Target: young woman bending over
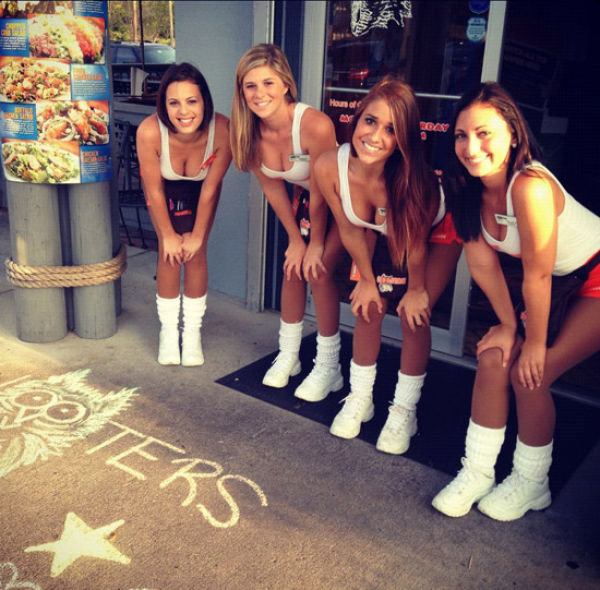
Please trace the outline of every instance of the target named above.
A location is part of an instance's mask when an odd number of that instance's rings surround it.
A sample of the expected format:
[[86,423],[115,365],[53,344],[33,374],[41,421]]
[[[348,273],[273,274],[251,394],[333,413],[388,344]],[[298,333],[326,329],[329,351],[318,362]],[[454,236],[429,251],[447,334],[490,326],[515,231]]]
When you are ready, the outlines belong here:
[[[465,95],[458,103],[452,129],[454,136],[454,171],[450,174],[452,211],[458,233],[465,240],[465,250],[471,274],[488,298],[500,323],[492,327],[477,345],[478,365],[462,466],[456,478],[433,499],[433,506],[450,517],[463,516],[477,500],[479,510],[492,518],[505,521],[521,518],[529,509],[542,510],[551,504],[548,475],[551,466],[555,409],[549,386],[564,372],[600,349],[600,218],[577,202],[539,160],[538,149],[529,134],[523,115],[509,94],[497,83],[484,83]],[[494,467],[504,439],[511,384],[516,398],[518,433],[511,474],[496,487]],[[517,318],[496,251],[521,258],[523,271],[522,296],[525,311]],[[520,322],[525,318],[524,334],[519,336]]]
[[[283,269],[279,339],[279,353],[263,380],[263,384],[278,388],[286,387],[290,376],[300,373],[299,353],[306,300],[306,281],[310,282],[315,304],[318,331],[315,367],[294,392],[296,396],[307,401],[321,401],[332,391],[338,391],[343,385],[339,362],[340,339],[339,328],[339,296],[331,275],[343,251],[335,223],[327,227],[328,211],[315,183],[313,173],[314,162],[321,153],[335,146],[334,125],[326,115],[297,101],[296,86],[286,57],[276,45],[262,44],[249,49],[240,59],[236,73],[236,85],[231,112],[231,143],[234,161],[238,168],[255,174],[268,201],[287,233],[288,242]],[[294,199],[291,203],[286,190],[286,183],[294,186]]]
[[315,172],[321,190],[336,219],[344,246],[352,257],[360,276],[350,296],[353,312],[356,316],[350,372],[350,393],[331,425],[330,433],[345,438],[353,438],[359,434],[361,423],[370,420],[374,413],[372,396],[376,373],[376,363],[380,348],[381,326],[388,304],[395,305],[402,324],[403,342],[397,385],[386,423],[377,441],[377,449],[396,454],[405,452],[417,430],[416,407],[420,397],[431,346],[430,317],[432,308],[454,271],[460,248],[451,235],[443,243],[428,245],[432,228],[441,222],[445,214],[443,194],[434,173],[426,164],[420,137],[420,116],[413,91],[406,83],[393,80],[383,80],[373,87],[354,114],[352,141],[322,155],[316,163]]
[[[231,162],[228,132],[228,118],[214,111],[211,95],[203,75],[192,64],[182,63],[171,66],[164,75],[157,96],[157,112],[143,120],[138,128],[136,140],[144,193],[152,221],[158,238],[157,291],[156,301],[160,325],[158,363],[165,365],[181,364],[185,366],[196,366],[204,363],[200,331],[206,307],[207,276],[207,244],[220,194],[222,180]],[[180,281],[182,266],[184,274],[182,349],[179,344]]]

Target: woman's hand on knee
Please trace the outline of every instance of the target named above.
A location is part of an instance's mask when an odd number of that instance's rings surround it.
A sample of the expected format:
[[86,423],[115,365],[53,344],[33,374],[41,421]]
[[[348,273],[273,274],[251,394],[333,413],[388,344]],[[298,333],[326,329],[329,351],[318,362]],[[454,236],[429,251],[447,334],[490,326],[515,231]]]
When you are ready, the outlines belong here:
[[383,314],[383,304],[376,285],[369,281],[359,280],[350,295],[351,307],[352,313],[356,316],[362,316],[365,322],[370,322],[369,311],[370,304],[373,304],[379,314]]
[[499,349],[502,355],[502,366],[507,367],[511,361],[511,357],[514,357],[516,347],[520,344],[520,340],[516,337],[516,331],[515,327],[504,324],[500,324],[491,327],[485,335],[478,341],[476,354],[478,359],[484,352],[495,348]]
[[520,385],[530,390],[540,387],[544,376],[545,365],[547,349],[544,343],[531,343],[526,340],[523,344],[517,365],[517,374]]
[[429,306],[429,297],[426,289],[409,289],[401,299],[396,310],[399,317],[402,318],[402,312],[404,312],[405,321],[412,332],[416,332],[417,327],[430,326],[431,310]]
[[162,255],[165,262],[172,266],[181,265],[183,257],[183,252],[182,248],[183,240],[182,236],[174,233],[174,234],[162,238]]
[[313,245],[310,242],[306,249],[303,261],[303,272],[305,280],[309,281],[318,279],[320,274],[326,274],[327,270],[322,260],[323,252],[323,247]]
[[203,240],[191,232],[189,232],[182,235],[182,259],[183,263],[187,263],[195,256],[199,253],[202,248],[203,244]]
[[303,280],[302,271],[302,265],[306,249],[306,245],[302,239],[290,241],[290,242],[285,252],[285,259],[283,267],[284,274],[287,280],[291,280],[294,274],[296,275],[298,279]]

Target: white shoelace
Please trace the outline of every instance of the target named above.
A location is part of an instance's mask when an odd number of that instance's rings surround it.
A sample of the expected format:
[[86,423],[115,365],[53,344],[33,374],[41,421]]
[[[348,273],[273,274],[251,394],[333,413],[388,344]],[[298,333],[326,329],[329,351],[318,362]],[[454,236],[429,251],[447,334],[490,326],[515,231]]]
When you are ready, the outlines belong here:
[[307,377],[306,380],[314,382],[318,385],[323,386],[327,385],[337,374],[337,366],[333,368],[319,364],[315,364],[312,370]]
[[519,472],[513,470],[497,487],[494,494],[501,498],[504,500],[509,501],[514,498],[518,498],[529,495],[533,489],[530,488],[542,485],[539,483],[521,476]]
[[386,429],[396,434],[399,434],[405,430],[409,424],[411,417],[412,411],[390,401],[389,414],[385,425]]
[[446,489],[453,492],[460,494],[474,482],[479,483],[479,474],[469,467],[464,457],[461,460],[463,467],[458,473],[455,479],[449,483]]
[[369,398],[352,393],[341,399],[339,403],[345,403],[340,413],[343,413],[345,418],[357,418],[363,414],[366,407],[369,403]]

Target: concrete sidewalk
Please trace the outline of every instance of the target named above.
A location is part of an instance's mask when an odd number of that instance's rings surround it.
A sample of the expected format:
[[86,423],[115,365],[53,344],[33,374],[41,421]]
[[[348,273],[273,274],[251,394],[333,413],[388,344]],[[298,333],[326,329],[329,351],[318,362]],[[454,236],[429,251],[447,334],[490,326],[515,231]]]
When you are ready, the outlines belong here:
[[[162,367],[155,362],[158,328],[155,310],[155,252],[129,249],[129,267],[122,279],[123,309],[115,336],[104,340],[82,340],[73,333],[53,344],[28,344],[16,338],[14,296],[5,278],[0,278],[0,474],[0,588],[126,590],[267,589],[600,588],[599,521],[598,515],[600,450],[597,446],[549,509],[512,523],[495,522],[474,510],[461,520],[444,517],[429,506],[431,499],[448,480],[448,476],[405,458],[385,455],[360,440],[343,441],[330,435],[326,427],[214,383],[217,379],[276,349],[279,317],[273,313],[254,314],[227,297],[210,292],[203,334],[206,364],[200,368]],[[4,211],[0,248],[3,260],[8,254],[8,233]]]

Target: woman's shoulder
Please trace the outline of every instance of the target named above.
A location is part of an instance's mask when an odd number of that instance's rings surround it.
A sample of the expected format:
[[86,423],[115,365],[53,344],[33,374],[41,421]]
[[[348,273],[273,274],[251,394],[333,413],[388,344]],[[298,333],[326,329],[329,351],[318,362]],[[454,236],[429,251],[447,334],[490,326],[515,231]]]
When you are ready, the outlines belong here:
[[304,112],[301,122],[301,133],[309,138],[314,138],[319,139],[324,137],[329,138],[335,138],[335,129],[332,120],[324,113],[312,107],[308,106]]
[[138,126],[136,133],[137,140],[142,139],[143,141],[150,142],[156,140],[160,140],[160,132],[158,120],[158,117],[155,113],[142,120],[142,121]]
[[334,171],[337,173],[337,169],[338,165],[337,160],[338,147],[335,147],[324,152],[319,155],[316,160],[314,166],[315,171],[317,174],[322,173],[326,173]]
[[139,124],[135,135],[138,143],[141,147],[148,146],[160,145],[160,130],[158,126],[158,116],[156,114],[148,116]]
[[225,115],[221,113],[215,111],[214,115],[215,119],[215,124],[218,128],[220,125],[221,127],[230,125],[229,124],[229,118]]
[[540,164],[533,164],[525,167],[517,172],[512,183],[511,196],[514,202],[522,201],[526,199],[530,202],[535,201],[539,201],[543,205],[546,200],[552,198],[554,193],[558,188],[554,179],[547,169]]
[[229,118],[222,114],[217,112],[214,113],[215,123],[215,134],[218,136],[228,136],[229,132]]

